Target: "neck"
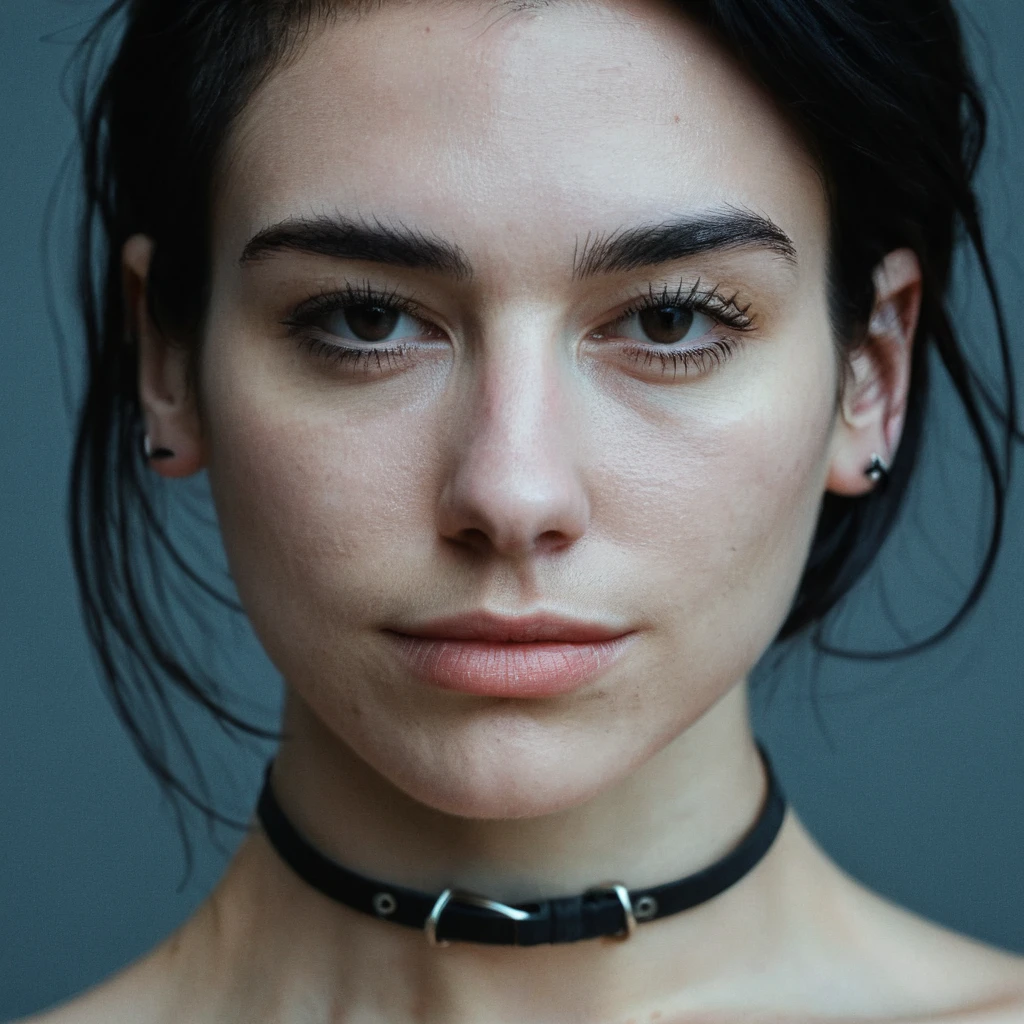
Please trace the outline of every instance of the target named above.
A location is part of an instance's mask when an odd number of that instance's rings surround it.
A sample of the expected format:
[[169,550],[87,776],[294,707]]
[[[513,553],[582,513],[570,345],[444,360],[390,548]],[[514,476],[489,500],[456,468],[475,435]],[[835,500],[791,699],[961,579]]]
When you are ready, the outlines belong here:
[[[301,1005],[374,1005],[381,1016],[401,1021],[403,1005],[446,1021],[583,1019],[604,1019],[614,1011],[634,1017],[642,1004],[662,1006],[667,994],[718,984],[731,970],[745,974],[773,948],[773,930],[785,926],[779,900],[795,823],[790,816],[767,857],[730,889],[698,907],[640,927],[629,941],[600,940],[525,949],[460,943],[441,949],[430,948],[422,932],[372,919],[332,900],[305,884],[279,859],[258,829],[246,839],[211,902],[218,922],[217,958],[245,976],[246,991],[270,990],[260,1001],[278,1003],[276,1020],[321,1020],[324,1016],[297,1017],[288,1009],[295,997]],[[508,904],[574,894],[612,879],[634,889],[669,882],[714,863],[737,845],[757,817],[766,796],[766,779],[749,724],[745,685],[740,683],[689,729],[622,782],[584,805],[538,819],[478,820],[451,817],[411,800],[350,753],[293,697],[286,706],[284,742],[275,761],[273,783],[281,807],[299,830],[323,853],[353,870],[390,883],[436,893],[450,886],[471,890]],[[380,964],[389,963],[387,993],[380,994]]]

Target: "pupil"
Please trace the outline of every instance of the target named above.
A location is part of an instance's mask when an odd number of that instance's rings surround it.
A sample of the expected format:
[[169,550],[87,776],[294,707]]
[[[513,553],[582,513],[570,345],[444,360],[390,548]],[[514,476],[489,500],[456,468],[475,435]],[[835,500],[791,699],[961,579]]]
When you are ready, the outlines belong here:
[[361,340],[370,341],[380,341],[387,337],[395,328],[399,315],[398,311],[370,305],[349,306],[345,313],[345,319],[349,327]]
[[689,332],[694,316],[693,311],[677,306],[668,306],[643,310],[639,317],[642,328],[654,342],[669,344],[680,341]]

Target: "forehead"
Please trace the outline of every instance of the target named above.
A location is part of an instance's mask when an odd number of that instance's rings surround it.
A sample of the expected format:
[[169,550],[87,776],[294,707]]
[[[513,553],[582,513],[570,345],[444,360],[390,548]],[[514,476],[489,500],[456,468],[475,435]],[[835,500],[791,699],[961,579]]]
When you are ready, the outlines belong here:
[[365,6],[358,16],[328,21],[310,36],[297,56],[274,72],[251,99],[229,139],[218,217],[239,248],[251,233],[279,220],[329,210],[392,218],[457,240],[468,252],[495,242],[562,243],[573,235],[725,204],[742,205],[768,215],[796,240],[798,251],[824,235],[825,200],[815,166],[784,117],[717,42],[672,5],[655,0],[534,4],[395,2]]

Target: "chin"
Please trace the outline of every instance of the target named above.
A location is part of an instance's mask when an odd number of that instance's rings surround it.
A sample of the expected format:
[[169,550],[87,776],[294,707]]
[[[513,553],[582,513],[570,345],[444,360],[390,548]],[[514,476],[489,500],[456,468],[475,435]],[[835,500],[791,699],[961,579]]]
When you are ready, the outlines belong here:
[[557,784],[537,784],[531,774],[516,772],[514,764],[502,771],[483,778],[465,779],[442,775],[437,778],[418,775],[413,786],[401,785],[410,798],[441,813],[470,820],[505,820],[537,818],[566,811],[583,804],[603,790],[604,786],[590,777],[579,780],[560,778]]
[[587,729],[519,722],[516,727],[491,722],[487,729],[474,728],[447,737],[424,758],[421,750],[392,750],[387,758],[379,758],[380,749],[369,755],[372,766],[412,799],[442,813],[467,819],[492,820],[536,818],[577,808],[623,780],[661,744],[652,737],[651,751],[614,747],[606,731],[598,738]]

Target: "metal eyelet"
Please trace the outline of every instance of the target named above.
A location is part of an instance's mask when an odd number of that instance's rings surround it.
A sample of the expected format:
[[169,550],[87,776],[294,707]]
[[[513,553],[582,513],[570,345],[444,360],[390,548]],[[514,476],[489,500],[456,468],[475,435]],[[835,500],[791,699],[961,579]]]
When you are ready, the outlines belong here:
[[639,898],[633,906],[633,912],[635,917],[638,922],[650,920],[658,913],[658,903],[654,897],[647,895]]
[[397,902],[393,894],[389,892],[383,891],[375,894],[372,899],[373,908],[378,915],[384,917],[394,913],[397,908]]

